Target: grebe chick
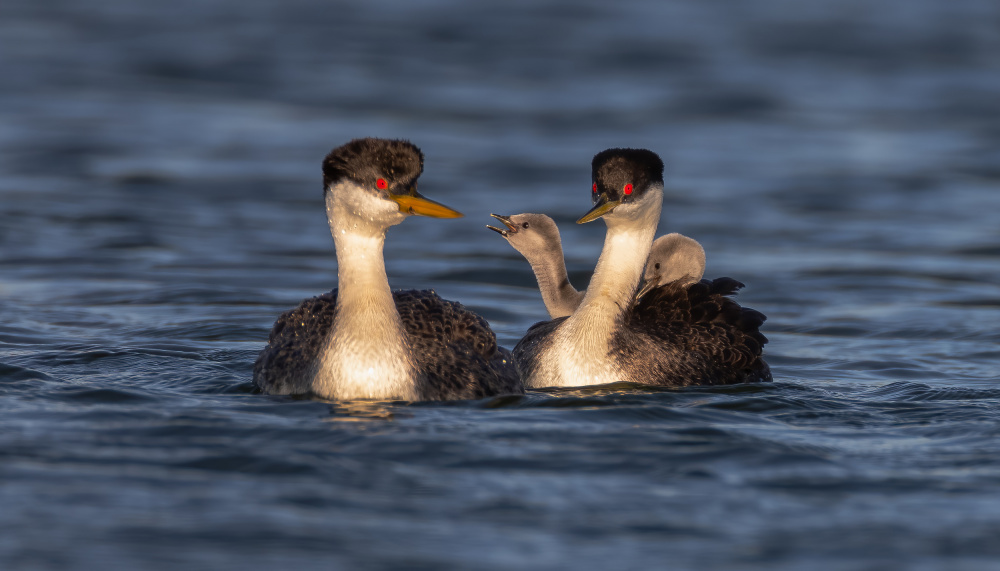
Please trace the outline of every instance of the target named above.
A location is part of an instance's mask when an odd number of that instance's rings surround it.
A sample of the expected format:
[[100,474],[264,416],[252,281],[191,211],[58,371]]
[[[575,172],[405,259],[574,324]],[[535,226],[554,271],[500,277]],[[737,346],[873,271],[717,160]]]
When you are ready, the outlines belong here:
[[573,287],[568,278],[558,227],[552,219],[544,214],[525,213],[508,216],[490,214],[507,228],[505,229],[487,225],[488,228],[501,234],[515,250],[522,254],[529,263],[534,273],[547,311],[552,319],[570,315],[578,307],[584,296],[584,292],[579,292]]
[[637,304],[631,303],[643,273],[661,211],[663,190],[663,163],[655,153],[642,149],[609,149],[595,155],[592,165],[592,208],[577,223],[604,218],[608,231],[598,263],[581,305],[570,316],[536,324],[515,347],[514,355],[526,387],[595,385],[622,381],[652,385],[673,386],[727,384],[771,380],[770,370],[761,357],[765,337],[758,332],[765,316],[753,310],[744,308],[728,297],[743,285],[727,278],[687,286],[678,282],[654,289]]
[[271,329],[268,343],[254,364],[253,382],[265,393],[279,395],[312,395],[329,399],[369,399],[420,400],[470,399],[494,395],[524,392],[509,351],[500,347],[486,320],[458,303],[441,299],[432,290],[391,292],[385,271],[383,248],[387,229],[413,214],[450,219],[462,214],[418,195],[415,184],[423,169],[423,156],[419,149],[407,141],[366,138],[352,141],[331,151],[323,162],[325,205],[338,260],[338,289],[302,302],[298,307],[282,314]]
[[669,233],[654,240],[646,264],[643,279],[643,284],[636,296],[637,301],[653,288],[676,282],[686,285],[700,281],[704,274],[706,263],[706,257],[704,249],[696,240],[678,233]]

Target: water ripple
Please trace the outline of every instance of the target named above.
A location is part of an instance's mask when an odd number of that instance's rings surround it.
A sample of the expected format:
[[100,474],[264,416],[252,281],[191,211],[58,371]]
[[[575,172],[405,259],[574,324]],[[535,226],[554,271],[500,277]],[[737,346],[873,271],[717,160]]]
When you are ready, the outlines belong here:
[[[307,0],[156,3],[7,0],[0,35],[16,46],[0,58],[0,357],[0,569],[350,568],[481,569],[737,569],[985,569],[1000,557],[1000,329],[1000,233],[1000,78],[996,71],[997,2],[904,0],[854,3],[560,2],[341,3],[323,10]],[[586,286],[605,238],[602,225],[573,223],[590,206],[590,158],[607,146],[649,147],[666,162],[662,232],[681,231],[706,246],[709,276],[730,275],[748,284],[738,300],[768,315],[766,355],[777,381],[759,385],[670,389],[625,384],[530,391],[524,395],[445,403],[347,402],[260,395],[249,380],[273,319],[300,300],[335,287],[337,265],[323,211],[319,160],[332,146],[365,135],[411,138],[426,153],[421,191],[468,214],[447,223],[414,216],[387,233],[386,269],[393,288],[431,288],[484,314],[507,346],[546,314],[529,267],[505,242],[484,228],[490,212],[546,212],[558,222],[571,282]]]

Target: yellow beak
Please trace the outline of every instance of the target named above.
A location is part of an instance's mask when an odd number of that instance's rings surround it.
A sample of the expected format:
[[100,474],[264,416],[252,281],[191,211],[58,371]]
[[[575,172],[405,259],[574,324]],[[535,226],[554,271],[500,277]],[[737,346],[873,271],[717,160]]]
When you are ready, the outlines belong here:
[[587,223],[601,217],[610,212],[622,202],[617,200],[609,201],[606,196],[602,194],[599,198],[596,205],[576,222],[579,224]]
[[389,194],[389,198],[398,203],[400,212],[437,218],[455,218],[462,217],[463,214],[444,205],[428,199],[416,193],[413,189],[411,194]]

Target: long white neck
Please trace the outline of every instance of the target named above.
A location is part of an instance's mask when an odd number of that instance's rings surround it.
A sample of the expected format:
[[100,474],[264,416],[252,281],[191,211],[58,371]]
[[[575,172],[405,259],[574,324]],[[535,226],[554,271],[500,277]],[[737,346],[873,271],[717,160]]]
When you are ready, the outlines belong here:
[[569,281],[560,240],[549,249],[544,251],[541,255],[528,257],[528,261],[535,275],[547,311],[552,319],[570,315],[576,310],[584,296],[582,292],[578,292]]
[[383,253],[386,228],[397,219],[390,216],[390,224],[379,224],[372,211],[386,210],[379,199],[355,193],[327,192],[327,212],[336,248],[338,264],[338,287],[336,320],[319,359],[313,385],[316,393],[328,398],[347,399],[416,399],[416,373],[410,358],[406,337],[387,281]]
[[602,384],[624,380],[614,362],[609,357],[612,339],[626,312],[640,280],[660,216],[663,190],[655,188],[648,191],[640,204],[630,205],[635,217],[605,216],[608,230],[603,249],[593,276],[579,307],[556,331],[552,348],[553,358],[547,361],[556,367],[544,366],[542,376],[549,377],[529,380],[531,386],[548,386],[555,385],[572,386]]

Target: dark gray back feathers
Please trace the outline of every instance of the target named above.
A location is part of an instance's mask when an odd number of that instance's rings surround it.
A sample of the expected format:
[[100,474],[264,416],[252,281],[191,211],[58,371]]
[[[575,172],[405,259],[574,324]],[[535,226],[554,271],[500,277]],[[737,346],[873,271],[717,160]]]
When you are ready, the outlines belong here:
[[626,319],[619,342],[624,348],[630,345],[626,331],[656,339],[662,344],[705,357],[705,363],[687,384],[724,384],[771,381],[771,373],[762,358],[762,350],[768,339],[758,330],[767,317],[755,310],[742,307],[730,297],[744,287],[742,283],[731,278],[724,277],[685,285],[675,282],[654,289],[638,300],[632,311],[626,314]]
[[[407,336],[407,342],[419,371],[417,393],[420,400],[476,399],[494,395],[524,393],[510,352],[496,344],[496,338],[485,319],[456,302],[441,299],[433,290],[393,292],[393,298]],[[311,394],[310,380],[315,363],[331,331],[336,315],[336,290],[305,300],[297,307],[281,315],[272,329],[267,347],[261,352],[254,366],[254,383],[268,394]]]
[[[717,385],[772,381],[771,372],[762,357],[762,349],[767,340],[758,330],[766,318],[759,311],[742,307],[729,297],[742,288],[743,284],[731,278],[720,278],[712,281],[706,280],[686,286],[676,282],[654,289],[641,298],[624,316],[611,341],[609,359],[613,360],[630,381],[643,384],[676,387],[695,385]],[[512,351],[519,368],[527,378],[535,370],[554,332],[567,318],[535,323]]]

